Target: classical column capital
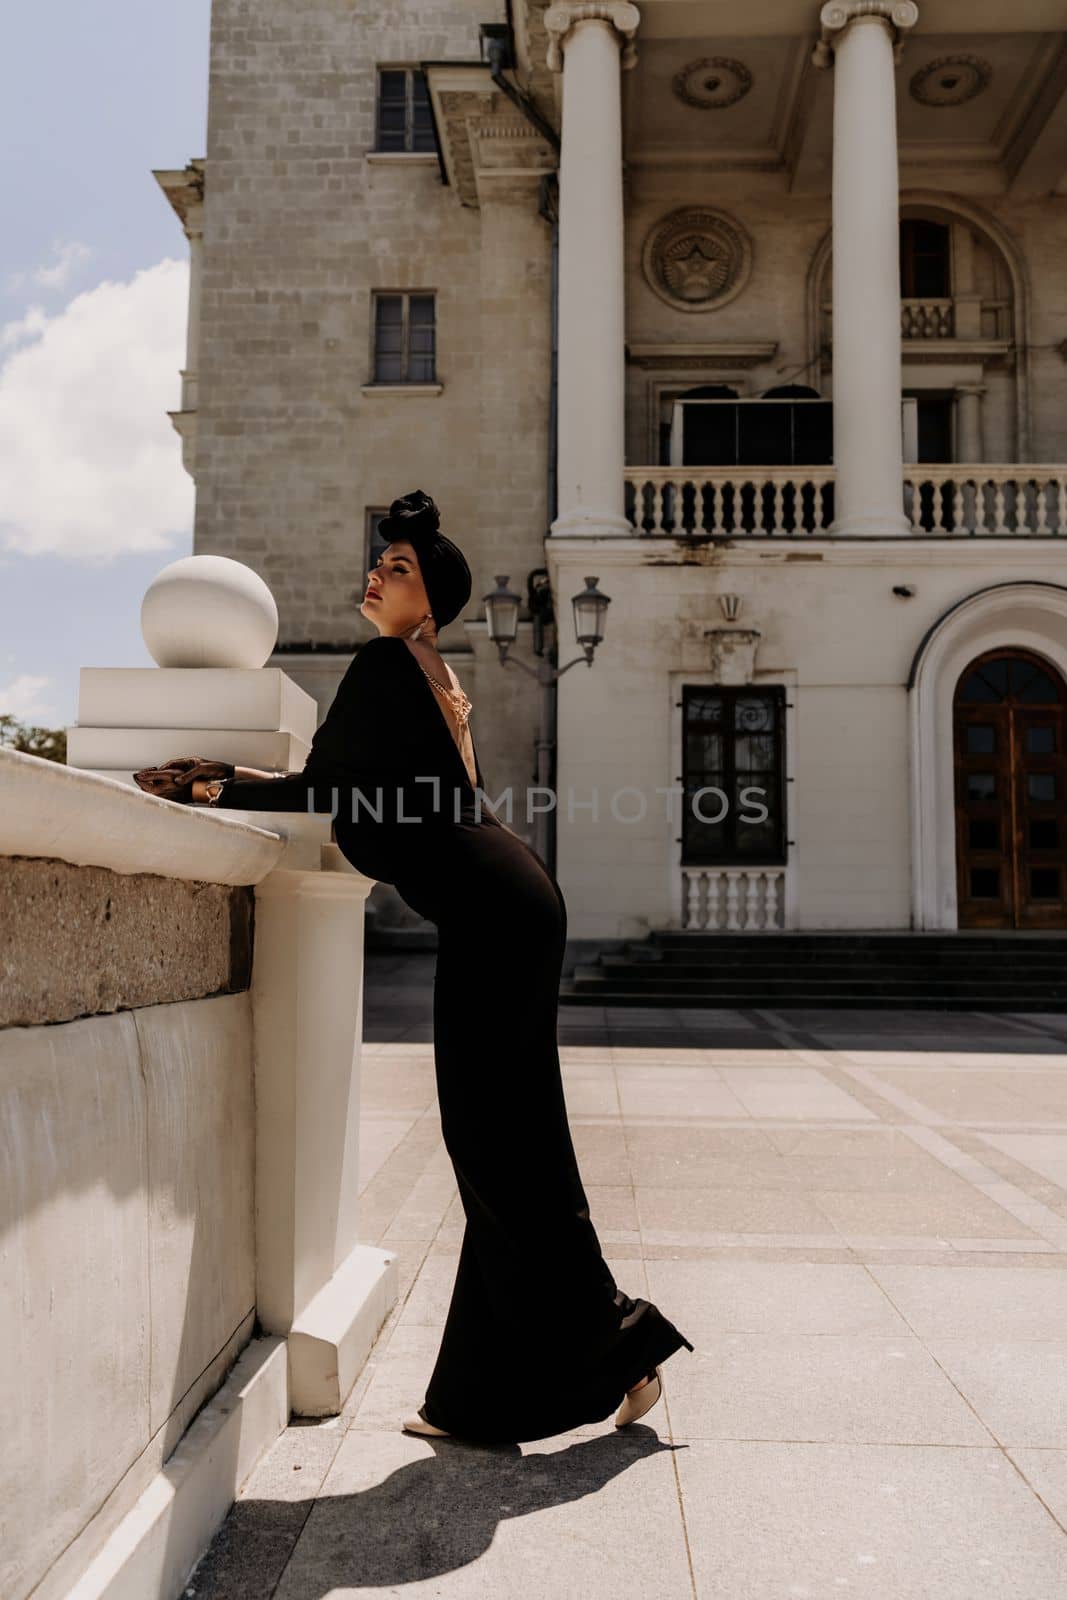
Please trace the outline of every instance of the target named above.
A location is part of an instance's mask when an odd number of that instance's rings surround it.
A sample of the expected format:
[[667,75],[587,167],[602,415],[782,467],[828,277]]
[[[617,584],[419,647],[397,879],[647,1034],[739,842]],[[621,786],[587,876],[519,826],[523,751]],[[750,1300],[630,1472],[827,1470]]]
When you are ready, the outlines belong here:
[[826,0],[820,11],[821,37],[813,49],[812,62],[818,68],[832,65],[834,49],[838,37],[853,21],[867,17],[876,17],[886,24],[894,44],[894,61],[898,62],[905,32],[916,24],[920,12],[914,0]]
[[633,41],[640,19],[639,9],[628,0],[559,0],[549,6],[542,16],[548,39],[546,60],[549,71],[560,72],[563,68],[563,41],[573,26],[582,20],[599,20],[610,24],[623,41],[621,65],[624,69],[632,67],[636,62],[636,49]]

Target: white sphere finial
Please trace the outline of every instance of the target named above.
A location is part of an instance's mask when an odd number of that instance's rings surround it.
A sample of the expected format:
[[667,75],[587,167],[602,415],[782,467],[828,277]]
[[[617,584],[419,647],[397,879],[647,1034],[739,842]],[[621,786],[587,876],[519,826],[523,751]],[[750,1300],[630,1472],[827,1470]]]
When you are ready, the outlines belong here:
[[204,554],[178,559],[160,571],[146,590],[141,609],[141,631],[149,652],[160,667],[216,667],[261,668],[275,647],[278,631],[278,610],[273,595],[264,580],[245,564],[224,556]]

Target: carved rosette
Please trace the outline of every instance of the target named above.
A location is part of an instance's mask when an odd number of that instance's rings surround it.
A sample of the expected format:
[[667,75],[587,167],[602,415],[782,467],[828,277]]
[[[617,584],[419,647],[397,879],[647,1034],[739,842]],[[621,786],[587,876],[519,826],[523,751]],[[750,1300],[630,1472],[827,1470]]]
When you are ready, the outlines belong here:
[[611,24],[622,41],[621,66],[625,69],[633,67],[637,59],[634,38],[640,19],[639,9],[629,0],[573,0],[561,0],[548,8],[543,15],[543,24],[548,37],[546,60],[550,72],[563,71],[563,44],[566,36],[577,22],[585,20],[601,20]]
[[908,87],[912,97],[921,104],[938,107],[960,105],[978,95],[990,84],[993,70],[989,62],[976,56],[959,54],[937,58],[929,62],[912,76]]
[[734,105],[748,93],[753,83],[752,74],[742,62],[733,58],[716,56],[687,63],[672,79],[672,91],[683,103],[701,109],[718,110]]
[[695,312],[715,310],[734,298],[744,286],[751,270],[751,240],[740,224],[726,213],[709,207],[684,207],[669,214],[651,229],[644,243],[642,266],[647,283],[659,297],[677,310]]

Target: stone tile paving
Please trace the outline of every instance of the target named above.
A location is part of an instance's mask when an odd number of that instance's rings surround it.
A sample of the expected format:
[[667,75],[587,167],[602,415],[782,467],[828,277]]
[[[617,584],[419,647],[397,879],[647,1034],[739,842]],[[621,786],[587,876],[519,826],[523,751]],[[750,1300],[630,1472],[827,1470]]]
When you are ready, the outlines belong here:
[[361,1236],[397,1252],[402,1290],[341,1417],[291,1426],[258,1466],[185,1591],[199,1600],[316,1600],[384,1596],[555,1600],[616,1594],[721,1600],[819,1600],[838,1595],[883,1600],[1048,1600],[1067,1592],[1067,1019],[1059,1016],[750,1011],[710,1020],[718,1043],[693,1045],[691,1028],[612,1018],[599,1038],[560,1045],[572,1128],[597,1230],[619,1284],[658,1301],[697,1346],[666,1364],[667,1399],[625,1434],[608,1422],[531,1445],[492,1449],[402,1435],[398,1422],[421,1401],[451,1289],[464,1220],[437,1121],[431,1045],[420,1039],[389,1040],[371,1002],[364,1059]]

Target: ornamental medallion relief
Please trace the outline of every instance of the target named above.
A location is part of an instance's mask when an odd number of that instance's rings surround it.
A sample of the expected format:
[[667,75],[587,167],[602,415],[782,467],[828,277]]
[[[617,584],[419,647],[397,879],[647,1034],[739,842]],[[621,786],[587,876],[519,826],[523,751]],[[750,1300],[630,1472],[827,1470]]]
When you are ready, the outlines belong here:
[[743,289],[751,268],[751,242],[745,230],[728,214],[709,207],[684,207],[669,214],[651,229],[643,246],[642,265],[645,277],[652,290],[669,305],[684,311],[708,311],[724,305]]
[[921,104],[932,106],[955,106],[974,98],[988,86],[993,70],[989,62],[971,55],[953,55],[932,60],[912,76],[908,87],[912,97]]
[[719,56],[692,61],[676,73],[672,81],[673,92],[683,103],[702,109],[722,109],[733,105],[747,94],[753,83],[752,73],[739,60]]

